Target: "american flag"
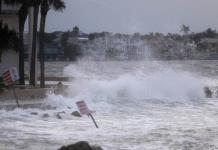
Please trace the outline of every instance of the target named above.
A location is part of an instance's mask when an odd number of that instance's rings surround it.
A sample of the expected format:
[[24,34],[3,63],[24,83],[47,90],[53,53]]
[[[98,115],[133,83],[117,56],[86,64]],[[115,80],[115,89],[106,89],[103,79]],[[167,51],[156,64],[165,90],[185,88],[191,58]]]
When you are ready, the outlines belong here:
[[10,85],[12,82],[12,78],[10,72],[10,70],[7,70],[7,71],[3,73],[2,78],[3,76],[3,81],[6,86]]

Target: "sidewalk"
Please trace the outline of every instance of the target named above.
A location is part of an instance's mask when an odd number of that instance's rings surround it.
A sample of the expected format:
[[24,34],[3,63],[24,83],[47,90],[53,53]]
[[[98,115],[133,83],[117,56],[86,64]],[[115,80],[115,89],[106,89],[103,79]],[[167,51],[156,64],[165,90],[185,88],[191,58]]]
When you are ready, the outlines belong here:
[[[36,104],[41,104],[44,100],[46,96],[47,93],[49,92],[57,94],[63,94],[63,88],[43,88],[45,89],[39,88],[29,88],[23,89],[19,88],[15,88],[15,92],[17,96],[19,103],[22,105],[31,104],[29,105]],[[10,90],[5,90],[4,92],[0,93],[0,105],[16,105],[15,97],[12,89],[8,89]]]

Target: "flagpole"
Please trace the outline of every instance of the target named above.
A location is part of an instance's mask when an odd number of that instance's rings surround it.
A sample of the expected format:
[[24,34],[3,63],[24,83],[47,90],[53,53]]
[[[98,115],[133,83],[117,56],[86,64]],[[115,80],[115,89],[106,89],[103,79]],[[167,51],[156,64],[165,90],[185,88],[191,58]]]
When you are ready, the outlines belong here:
[[20,107],[19,101],[17,95],[16,94],[15,87],[12,85],[11,85],[13,93],[17,106]]
[[94,118],[91,113],[87,116],[90,116],[93,122],[94,123],[96,128],[99,128]]
[[17,95],[16,94],[15,87],[13,86],[13,82],[18,81],[19,79],[19,75],[16,68],[14,67],[9,69],[5,72],[4,72],[2,76],[3,80],[4,83],[6,87],[8,87],[9,90],[12,89],[13,94],[16,101],[17,106],[20,107],[20,106]]

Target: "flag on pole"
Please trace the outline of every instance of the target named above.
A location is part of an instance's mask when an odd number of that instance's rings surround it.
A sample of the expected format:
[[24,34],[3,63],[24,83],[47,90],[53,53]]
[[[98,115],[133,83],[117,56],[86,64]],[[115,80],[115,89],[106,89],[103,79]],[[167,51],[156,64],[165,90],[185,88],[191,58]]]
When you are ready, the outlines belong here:
[[18,80],[19,80],[19,75],[16,68],[14,67],[11,68],[4,72],[2,76],[4,84],[7,86]]
[[5,71],[7,72],[4,72],[2,76],[4,84],[7,86],[10,85],[10,84],[12,81],[11,75],[9,70]]

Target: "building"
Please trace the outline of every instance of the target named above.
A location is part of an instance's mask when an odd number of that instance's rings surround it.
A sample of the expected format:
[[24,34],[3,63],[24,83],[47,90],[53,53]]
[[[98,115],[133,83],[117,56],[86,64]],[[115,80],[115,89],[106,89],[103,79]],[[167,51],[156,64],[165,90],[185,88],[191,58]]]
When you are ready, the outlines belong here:
[[[1,5],[0,6],[0,21],[4,24],[2,25],[6,25],[10,28],[8,29],[15,30],[18,34],[19,29],[19,25],[18,16],[19,6],[9,6],[5,5],[2,1],[0,1]],[[13,50],[9,50],[7,51],[2,53],[2,55],[0,65],[0,75],[6,70],[11,67],[17,67],[18,70],[19,64],[19,54]]]

